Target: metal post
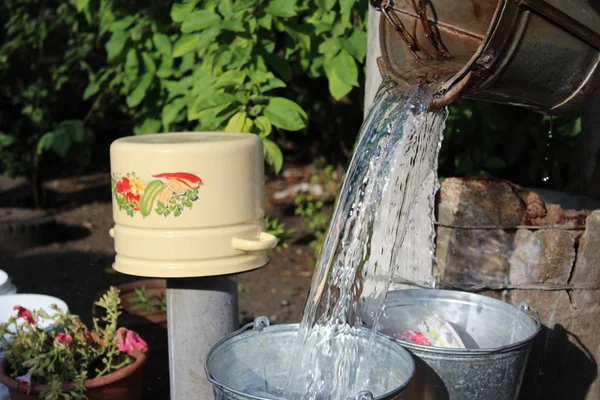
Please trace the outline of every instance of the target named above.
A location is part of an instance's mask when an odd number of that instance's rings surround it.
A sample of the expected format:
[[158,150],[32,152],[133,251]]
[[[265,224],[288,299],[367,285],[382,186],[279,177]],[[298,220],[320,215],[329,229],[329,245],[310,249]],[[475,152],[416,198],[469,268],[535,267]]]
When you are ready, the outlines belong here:
[[213,390],[205,375],[204,364],[207,353],[214,344],[238,327],[238,306],[237,277],[234,275],[193,278],[167,279],[167,306],[170,386],[171,400],[208,399],[213,399]]

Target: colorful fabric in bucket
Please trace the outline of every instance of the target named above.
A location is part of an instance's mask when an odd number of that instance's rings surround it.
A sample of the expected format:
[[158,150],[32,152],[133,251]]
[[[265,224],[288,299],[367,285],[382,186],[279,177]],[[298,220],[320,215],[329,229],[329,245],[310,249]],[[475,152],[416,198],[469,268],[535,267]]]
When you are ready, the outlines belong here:
[[396,339],[421,345],[448,348],[460,348],[464,350],[465,346],[457,332],[454,329],[447,321],[437,315],[432,315],[423,318],[417,321],[414,327],[404,332],[393,335]]

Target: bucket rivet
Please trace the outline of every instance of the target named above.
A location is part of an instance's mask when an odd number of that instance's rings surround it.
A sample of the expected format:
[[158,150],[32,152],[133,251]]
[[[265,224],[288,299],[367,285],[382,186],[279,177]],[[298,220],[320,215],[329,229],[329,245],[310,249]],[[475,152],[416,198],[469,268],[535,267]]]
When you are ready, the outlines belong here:
[[354,400],[373,400],[374,398],[373,393],[367,390],[363,390],[365,391],[360,391],[356,396]]
[[254,321],[253,326],[253,330],[259,331],[263,331],[262,330],[270,325],[269,319],[265,316],[258,316]]

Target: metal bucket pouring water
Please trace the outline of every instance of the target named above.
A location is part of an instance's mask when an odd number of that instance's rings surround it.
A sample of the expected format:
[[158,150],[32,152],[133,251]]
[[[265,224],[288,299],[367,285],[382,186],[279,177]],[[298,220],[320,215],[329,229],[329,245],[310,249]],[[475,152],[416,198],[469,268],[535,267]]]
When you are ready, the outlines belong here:
[[397,290],[389,293],[386,302],[386,315],[380,322],[382,333],[393,336],[411,329],[423,317],[436,315],[448,322],[461,338],[466,348],[445,348],[420,345],[404,341],[398,341],[415,356],[417,369],[415,377],[409,386],[408,392],[410,400],[513,400],[517,398],[532,343],[541,326],[536,312],[532,320],[526,303],[517,308],[498,300],[475,294],[445,290]]
[[440,87],[440,95],[434,102],[433,106],[442,107],[462,96],[523,106],[539,111],[556,114],[576,110],[581,107],[600,91],[600,6],[597,1],[579,0],[370,0],[381,11],[380,38],[382,54],[380,69],[398,82],[412,86],[423,83],[437,83]]
[[[260,317],[253,323],[226,337],[214,346],[206,357],[206,375],[214,387],[215,400],[288,400],[273,394],[273,388],[284,387],[288,377],[289,365],[295,355],[293,351],[299,325],[295,324],[268,326],[268,318]],[[414,373],[415,366],[411,354],[393,340],[381,335],[375,335],[373,354],[377,362],[370,371],[368,391],[359,392],[350,400],[408,400],[406,388]],[[371,336],[369,331],[365,330],[356,335],[359,347],[366,350]]]

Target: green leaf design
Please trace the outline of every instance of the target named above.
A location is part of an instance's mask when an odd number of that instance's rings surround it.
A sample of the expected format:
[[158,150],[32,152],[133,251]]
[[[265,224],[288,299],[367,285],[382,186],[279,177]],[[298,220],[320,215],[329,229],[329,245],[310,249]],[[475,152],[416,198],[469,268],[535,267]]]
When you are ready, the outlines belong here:
[[272,125],[285,130],[294,131],[300,130],[306,127],[307,120],[307,116],[304,110],[299,105],[292,101],[281,97],[276,97],[271,99],[264,111],[264,115]]

